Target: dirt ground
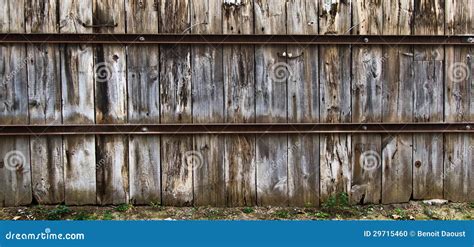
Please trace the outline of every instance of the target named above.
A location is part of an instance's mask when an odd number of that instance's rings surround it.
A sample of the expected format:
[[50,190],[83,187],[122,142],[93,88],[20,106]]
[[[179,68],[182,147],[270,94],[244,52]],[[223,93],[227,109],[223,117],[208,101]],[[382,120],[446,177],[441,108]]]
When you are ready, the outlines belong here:
[[62,205],[54,206],[41,206],[2,208],[0,214],[0,220],[315,220],[338,219],[411,220],[450,220],[454,219],[463,220],[474,220],[474,203],[452,203],[435,206],[413,201],[405,204],[383,205],[350,206],[341,204],[323,205],[319,208],[259,207],[231,208],[195,207],[178,208],[174,207],[163,207],[157,204],[152,204],[148,206],[134,206],[126,204],[115,206],[98,207],[94,206],[70,207]]

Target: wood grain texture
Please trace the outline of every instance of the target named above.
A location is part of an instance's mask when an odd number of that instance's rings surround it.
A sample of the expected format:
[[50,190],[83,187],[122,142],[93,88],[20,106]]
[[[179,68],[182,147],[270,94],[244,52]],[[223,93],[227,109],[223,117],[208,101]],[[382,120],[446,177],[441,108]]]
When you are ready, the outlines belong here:
[[352,14],[351,13],[351,2],[343,0],[319,0],[318,13],[319,11],[319,34],[345,34],[350,33],[351,29]]
[[[382,46],[354,46],[352,52],[352,86],[353,90],[352,99],[352,122],[362,123],[367,122],[381,122],[382,118],[382,65],[383,51]],[[352,174],[351,201],[359,203],[379,203],[381,200],[382,169],[381,164],[382,155],[381,150],[382,139],[380,134],[369,134],[367,135],[354,135],[353,143],[353,165]],[[372,0],[366,1],[357,1],[353,7],[353,13],[352,18],[355,25],[351,33],[358,34],[374,35],[383,33],[383,8],[382,1]]]
[[[421,2],[424,0],[419,1],[403,0],[388,0],[386,1],[381,1],[382,3],[383,14],[382,18],[383,26],[383,34],[389,34],[409,35],[412,33],[413,25],[413,20],[414,4]],[[426,15],[426,18],[430,18],[430,15]]]
[[1,0],[2,11],[0,17],[0,30],[4,33],[8,32],[23,33],[25,32],[25,0]]
[[[28,94],[29,116],[30,124],[62,124],[61,101],[60,53],[57,45],[30,45],[27,45],[28,69]],[[64,183],[63,148],[62,137],[58,136],[50,137],[38,137],[30,137],[31,166],[32,170],[32,184],[33,196],[39,204],[56,204],[64,202]],[[25,7],[26,27],[26,33],[57,33],[59,30],[56,16],[57,8],[57,1],[42,1],[32,0],[27,2]]]
[[[224,110],[225,117],[224,121],[230,123],[255,123],[255,83],[254,46],[240,45],[223,46],[223,69],[225,109]],[[226,202],[227,206],[252,206],[256,205],[256,143],[255,135],[229,135],[225,137],[225,164]],[[223,18],[223,32],[226,34],[254,34],[254,14],[253,1],[240,1],[240,3],[234,3],[228,0],[224,1]]]
[[130,197],[130,201],[135,204],[148,205],[151,203],[161,203],[161,174],[160,165],[161,155],[159,151],[161,146],[158,136],[150,136],[131,136],[129,140],[129,159]]
[[31,204],[32,200],[31,175],[31,169],[29,157],[30,157],[30,152],[28,144],[29,138],[25,137],[6,137],[8,138],[3,138],[0,147],[0,186],[2,189],[0,192],[0,207],[10,207]]
[[63,0],[59,2],[59,29],[61,33],[88,33],[92,32],[92,28],[88,27],[92,25],[93,23],[92,13],[93,9],[93,0]]
[[365,0],[361,1],[357,1],[353,2],[352,11],[352,22],[354,26],[352,32],[356,34],[383,34],[384,25],[384,6],[380,0]]
[[[474,55],[474,49],[467,47],[446,47],[446,66],[445,111],[445,121],[452,122],[463,122],[472,121],[474,115],[473,107],[472,82],[474,67],[471,59]],[[456,201],[463,201],[472,200],[472,192],[473,188],[472,177],[473,167],[472,140],[472,136],[460,134],[445,134],[444,157],[444,197],[449,200]]]
[[[128,51],[127,56],[127,76],[128,98],[128,123],[160,123],[160,86],[159,82],[160,64],[160,57],[159,46],[153,45],[138,46],[132,45],[127,47]],[[161,155],[160,151],[161,145],[161,137],[152,135],[150,136],[131,136],[129,140],[129,150],[128,154],[129,162],[130,200],[134,203],[138,204],[161,203]],[[127,26],[127,33],[158,33],[159,29],[159,2],[150,0],[146,1],[128,0],[125,3]]]
[[[28,124],[28,103],[26,99],[28,98],[27,87],[27,67],[28,59],[25,44],[0,45],[0,124]],[[29,143],[29,138],[17,137],[4,137],[0,143],[0,187],[2,191],[0,194],[0,206],[17,206],[30,204],[32,200],[31,179],[30,153],[28,149]],[[2,0],[0,3],[3,8],[0,18],[0,32],[6,33],[10,32],[21,33],[25,32],[25,1]]]
[[[95,112],[97,124],[118,124],[127,122],[127,94],[126,71],[126,55],[125,46],[119,45],[99,45],[94,47],[95,57]],[[97,136],[96,148],[97,172],[97,203],[102,205],[109,204],[117,204],[128,203],[129,199],[129,190],[128,163],[127,159],[128,151],[128,141],[127,137],[121,136]],[[109,27],[95,28],[93,33],[125,33],[125,0],[116,1],[108,0],[94,0],[93,19],[94,25],[112,24],[116,27]]]
[[65,199],[64,168],[63,164],[64,164],[63,142],[61,137],[38,137],[36,138],[30,138],[30,144],[32,176],[32,187],[34,199],[40,204],[56,204],[63,203]]
[[[319,122],[319,112],[318,55],[318,46],[309,46],[287,45],[287,57],[288,55],[287,63],[291,74],[287,79],[287,99],[288,121],[293,123],[300,122]],[[288,135],[288,184],[289,206],[319,206],[319,135],[300,135]],[[317,23],[318,11],[318,7],[317,2],[311,2],[299,0],[287,1],[287,9],[286,14],[288,34],[318,34],[318,27]]]
[[227,206],[252,206],[256,205],[256,162],[255,158],[256,152],[255,136],[229,136],[226,138],[225,149],[225,162],[226,198]]
[[[414,121],[419,122],[443,122],[443,114],[444,74],[443,68],[444,52],[443,47],[429,46],[415,47],[414,52],[414,70],[415,74],[414,79]],[[413,199],[426,199],[443,198],[443,134],[414,134],[413,159]],[[443,35],[445,27],[444,23],[445,13],[445,6],[444,1],[435,0],[415,1],[414,34],[435,35]]]
[[[255,48],[256,117],[256,122],[287,122],[287,80],[291,72],[289,69],[286,59],[280,55],[286,52],[286,46],[270,45],[262,46],[260,45]],[[277,205],[284,206],[288,205],[288,137],[285,135],[257,135],[256,139],[257,193],[257,201],[258,205]],[[286,33],[286,3],[282,1],[270,0],[257,0],[254,2],[255,14],[255,34],[267,34]]]
[[[381,47],[353,47],[353,72],[352,121],[357,123],[370,122],[381,122],[382,112],[381,106],[382,104],[382,51]],[[381,136],[376,134],[370,134],[366,135],[355,135],[353,142],[353,162],[352,177],[351,200],[354,202],[367,203],[379,203],[381,198]]]
[[279,135],[264,135],[262,136],[257,136],[256,148],[257,182],[257,205],[262,206],[264,205],[285,206],[289,205],[288,196],[288,175],[287,164],[288,154],[287,137]]
[[65,195],[65,203],[68,205],[89,205],[96,204],[96,185],[95,142],[94,136],[82,136],[84,137],[66,138],[63,139],[65,153],[64,158]]
[[194,159],[201,160],[200,156],[195,154],[193,150],[193,142],[192,137],[187,137],[185,138],[181,137],[167,136],[162,138],[161,148],[162,154],[162,199],[163,205],[174,206],[193,206],[193,167]]
[[[319,81],[320,121],[324,123],[342,123],[351,121],[351,79],[350,70],[345,69],[351,66],[351,50],[349,46],[329,45],[319,46]],[[339,134],[320,135],[320,201],[325,202],[329,197],[334,196],[340,193],[345,193],[349,194],[351,186],[351,164],[352,160],[351,135]],[[350,3],[343,1],[319,1],[319,34],[343,34],[350,31],[351,15],[351,10]]]
[[[413,93],[414,89],[413,84],[414,73],[413,62],[413,54],[410,47],[400,46],[396,47],[388,47],[384,48],[383,67],[383,122],[411,122],[413,114]],[[409,134],[387,134],[382,136],[382,203],[398,203],[407,202],[411,199],[412,192],[413,156],[412,158],[413,135]]]
[[[465,122],[474,120],[474,98],[472,86],[474,75],[474,62],[473,64],[474,50],[472,47],[459,47],[445,46],[445,90],[444,107],[445,121],[450,122]],[[473,139],[472,135],[454,134],[445,134],[444,157],[444,198],[453,201],[474,201],[474,186],[473,177],[474,172]],[[446,34],[470,34],[474,33],[474,27],[472,23],[474,19],[474,11],[472,10],[473,0],[468,0],[458,1],[446,0]]]
[[[160,48],[160,71],[161,123],[192,123],[191,55],[191,47],[186,45],[162,45]],[[162,176],[162,202],[164,205],[185,206],[189,206],[193,204],[193,161],[195,157],[193,150],[193,136],[170,136],[162,136],[161,148]],[[189,33],[191,29],[191,1],[173,0],[165,0],[160,3],[159,28],[160,33]]]
[[[224,98],[223,59],[223,47],[218,45],[197,45],[192,47],[191,52],[192,56],[191,60],[192,66],[192,99],[193,123],[224,122]],[[208,205],[219,206],[225,206],[225,174],[224,169],[225,141],[224,136],[214,135],[200,135],[194,137],[194,149],[195,155],[200,155],[194,159],[193,170],[194,204],[198,206],[204,206]],[[222,33],[223,17],[222,19],[223,0],[206,0],[192,2],[192,33],[207,34],[217,34]]]
[[[65,45],[61,47],[61,62],[62,100],[63,124],[91,124],[95,123],[94,84],[94,54],[93,47],[85,44],[79,45]],[[64,146],[65,198],[66,204],[73,205],[84,205],[96,203],[96,167],[95,140],[94,136],[74,137],[64,137]],[[91,25],[93,17],[92,14],[93,4],[93,0],[82,1],[70,0],[60,1],[59,9],[60,17],[59,29],[61,33],[88,33],[92,32],[92,28],[87,28],[81,24]]]
[[[413,80],[414,76],[413,65],[413,48],[409,46],[395,46],[387,45],[383,47],[382,64],[383,81],[382,84],[382,122],[411,122],[413,117]],[[413,134],[387,134],[382,136],[382,203],[386,204],[391,203],[399,203],[408,202],[412,196],[413,166],[413,148]],[[412,24],[413,2],[402,0],[395,0],[391,1],[384,1],[383,10],[383,34],[400,35],[410,35],[412,32]]]

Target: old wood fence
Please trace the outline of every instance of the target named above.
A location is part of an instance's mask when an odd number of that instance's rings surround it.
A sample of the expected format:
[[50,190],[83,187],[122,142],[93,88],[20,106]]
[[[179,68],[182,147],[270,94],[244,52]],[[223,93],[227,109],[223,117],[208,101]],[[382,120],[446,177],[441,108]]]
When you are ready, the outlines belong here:
[[[1,43],[0,51],[0,134],[7,130],[6,125],[23,125],[23,135],[0,135],[0,206],[65,203],[71,205],[132,203],[137,204],[240,206],[267,205],[317,206],[333,195],[346,192],[353,203],[396,203],[429,198],[443,198],[455,201],[474,201],[474,137],[470,130],[474,123],[474,49],[472,45],[348,44],[173,44],[92,44],[85,39],[73,44]],[[172,33],[176,34],[385,35],[474,35],[474,0],[318,0],[224,0],[0,0],[0,33],[129,34]],[[421,123],[465,124],[465,132],[422,131],[414,132],[395,131],[359,133],[274,132],[224,133],[87,134],[77,135],[46,135],[33,131],[33,125],[79,125],[88,126],[133,124],[144,132],[161,124],[179,125],[210,124],[290,123],[351,124],[361,126],[379,123]]]

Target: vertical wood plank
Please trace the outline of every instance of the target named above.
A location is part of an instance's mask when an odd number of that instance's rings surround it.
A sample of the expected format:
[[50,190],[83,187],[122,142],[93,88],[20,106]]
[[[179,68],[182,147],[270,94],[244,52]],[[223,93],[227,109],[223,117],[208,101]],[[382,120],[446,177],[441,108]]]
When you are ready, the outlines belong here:
[[[61,115],[61,92],[60,59],[59,46],[46,44],[38,45],[27,44],[28,64],[28,94],[29,116],[30,124],[61,124],[62,120]],[[40,204],[56,204],[64,202],[64,189],[63,145],[61,136],[41,137],[30,137],[31,164],[32,172],[32,185],[33,195],[36,201]],[[28,0],[26,4],[26,29],[27,33],[58,33],[57,10],[57,1],[52,0],[48,1]]]
[[[473,92],[474,64],[473,60],[474,54],[474,48],[466,46],[445,46],[445,53],[446,60],[445,65],[445,110],[445,121],[450,122],[469,122],[474,120],[474,97]],[[474,154],[473,149],[474,139],[472,135],[462,134],[445,134],[444,159],[444,198],[453,201],[474,201],[474,196]],[[472,10],[473,0],[467,0],[457,1],[451,0],[446,0],[446,35],[469,34],[474,33],[474,27],[472,23],[474,19],[474,11]]]
[[[410,47],[398,46],[396,47],[384,47],[383,64],[383,122],[391,123],[404,122],[411,122],[413,113],[413,61],[413,53]],[[412,158],[413,134],[383,134],[382,139],[382,204],[409,202],[412,195],[412,179],[413,169]]]
[[[419,122],[443,122],[443,99],[444,87],[443,83],[444,77],[443,65],[444,55],[444,47],[436,46],[419,46],[414,48],[414,73],[415,71],[414,83],[415,87],[414,92],[414,121]],[[443,198],[443,134],[414,134],[413,163],[413,199],[428,199]],[[444,1],[438,0],[427,0],[415,2],[414,35],[443,35],[445,27],[444,22],[445,14],[444,10],[445,8]]]
[[[319,64],[320,120],[323,123],[345,123],[351,121],[351,80],[349,67],[350,67],[351,51],[349,46],[335,45],[319,46]],[[331,196],[341,193],[345,193],[349,194],[351,183],[351,161],[352,163],[351,135],[343,134],[326,134],[320,136],[320,201],[324,202]],[[350,3],[343,1],[331,1],[321,0],[319,3],[319,34],[343,34],[349,31],[351,20],[351,8]]]
[[[159,50],[159,46],[153,45],[128,45],[127,65],[128,107],[128,123],[147,123],[151,124],[160,122],[160,111],[159,60],[160,55]],[[129,171],[130,201],[137,204],[161,203],[161,156],[160,152],[161,144],[161,138],[158,136],[142,136],[136,135],[129,138]],[[159,5],[158,1],[149,0],[145,1],[131,0],[125,1],[127,29],[127,33],[157,33],[159,30]]]
[[[354,46],[352,52],[353,93],[352,100],[352,121],[357,123],[372,122],[381,122],[382,116],[382,46]],[[351,201],[359,203],[379,203],[381,199],[382,170],[381,165],[381,135],[377,134],[368,134],[366,135],[355,135],[353,141],[353,161],[352,176]],[[357,1],[353,7],[353,23],[357,24],[352,31],[356,34],[382,34],[383,25],[382,20],[383,14],[382,1],[370,0],[368,1]]]
[[[313,45],[309,46],[289,45],[287,47],[288,64],[292,75],[287,78],[287,95],[288,121],[293,123],[310,122],[319,122],[319,118],[318,51],[318,46]],[[313,135],[297,134],[299,135],[288,135],[288,184],[289,206],[319,206],[319,135]],[[287,34],[318,34],[318,6],[317,2],[311,2],[300,0],[291,0],[287,2]]]
[[[118,124],[127,122],[127,104],[126,61],[125,46],[119,45],[99,45],[95,47],[95,111],[97,124]],[[96,136],[96,148],[97,203],[102,205],[127,203],[129,200],[129,192],[128,163],[127,159],[128,151],[128,141],[126,137],[117,135],[118,136]],[[114,27],[106,27],[96,28],[95,33],[125,33],[125,1],[101,0],[94,0],[93,23],[96,25],[114,25]]]
[[[223,46],[223,66],[225,110],[225,122],[230,123],[255,123],[255,103],[254,46],[240,45]],[[256,205],[256,180],[255,135],[229,135],[225,137],[225,162],[226,202],[227,206],[252,206]],[[247,0],[236,1],[230,0],[224,0],[223,27],[224,34],[254,34],[254,26],[253,1]]]
[[[286,50],[286,46],[270,45],[260,45],[256,47],[255,55],[256,111],[256,121],[262,123],[270,123],[287,122],[287,80],[290,73],[288,65],[285,58],[281,56]],[[257,135],[256,147],[257,173],[257,201],[258,205],[269,205],[284,206],[288,205],[288,149],[287,145],[288,137],[285,135]],[[271,0],[257,0],[254,2],[255,24],[255,34],[281,34],[286,33],[286,3],[283,1]]]
[[[27,90],[27,68],[28,60],[25,45],[8,44],[0,46],[0,89],[0,124],[28,124],[28,104],[27,100],[28,95]],[[30,204],[32,200],[30,155],[29,144],[29,138],[21,137],[3,137],[0,146],[0,206],[17,206]],[[0,18],[0,32],[25,33],[25,4],[24,0],[17,1],[7,0],[1,0],[0,4],[3,8],[3,12]]]
[[[64,45],[61,49],[61,66],[63,121],[64,124],[91,124],[95,123],[94,102],[94,70],[93,47],[89,45],[80,44],[82,45]],[[69,205],[83,205],[96,203],[96,169],[95,140],[94,136],[89,135],[85,136],[64,137],[63,141],[64,157],[65,189],[65,202]],[[59,11],[60,17],[60,33],[89,33],[93,31],[85,26],[92,24],[92,18],[93,0],[84,1],[68,0],[60,1]]]
[[[216,45],[197,45],[192,47],[191,53],[192,55],[192,97],[193,123],[224,122],[224,106],[223,57],[223,47]],[[225,182],[224,161],[225,149],[223,136],[215,135],[200,135],[194,137],[194,153],[201,156],[194,159],[193,170],[194,204],[198,206],[204,206],[208,205],[219,206],[225,206]],[[191,32],[198,34],[217,34],[222,33],[223,22],[222,18],[223,0],[192,1],[192,27]]]
[[[190,46],[184,45],[162,45],[160,48],[160,75],[161,123],[192,123],[191,67],[191,50]],[[193,140],[192,136],[179,136],[167,135],[162,137],[162,201],[164,205],[183,206],[190,206],[193,202],[193,160],[201,158],[193,152]],[[162,0],[160,6],[159,27],[161,33],[189,33],[191,22],[191,2],[187,0]]]
[[[413,48],[409,46],[401,46],[385,45],[383,47],[382,62],[382,109],[383,113],[382,122],[411,122],[413,114]],[[412,154],[413,138],[413,134],[384,134],[382,137],[382,155],[381,159],[382,171],[382,204],[408,202],[412,195],[412,182],[413,166],[412,162],[413,158]],[[409,35],[413,32],[411,23],[413,10],[413,1],[394,0],[392,1],[384,1],[383,8],[383,34],[392,35]]]
[[1,175],[0,185],[2,189],[0,192],[0,206],[4,207],[8,207],[24,205],[29,205],[32,201],[31,178],[31,171],[29,157],[29,147],[28,142],[30,140],[26,137],[10,137],[8,138],[2,138],[0,149],[0,169]]

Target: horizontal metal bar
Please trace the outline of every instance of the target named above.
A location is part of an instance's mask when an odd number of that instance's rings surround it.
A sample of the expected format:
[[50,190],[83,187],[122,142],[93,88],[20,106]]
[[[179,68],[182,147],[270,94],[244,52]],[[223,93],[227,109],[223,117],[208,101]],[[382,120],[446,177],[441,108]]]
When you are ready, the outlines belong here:
[[4,125],[0,126],[0,136],[33,136],[56,135],[179,135],[202,134],[311,134],[340,133],[355,134],[378,133],[474,133],[474,122],[465,123],[336,123],[284,123],[280,124],[276,123],[228,124],[227,123],[211,124],[127,124],[83,125]]
[[234,35],[212,34],[101,34],[36,34],[0,33],[0,43],[25,43],[36,44],[59,43],[86,44],[180,44],[245,44],[249,45],[258,44],[262,45],[279,44],[299,44],[304,45],[315,44],[346,44],[381,45],[385,44],[396,45],[474,45],[474,36],[453,36],[439,35],[435,36],[421,35],[412,35],[408,36],[398,35],[295,35]]

